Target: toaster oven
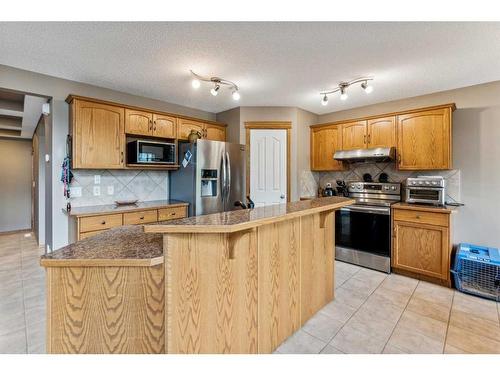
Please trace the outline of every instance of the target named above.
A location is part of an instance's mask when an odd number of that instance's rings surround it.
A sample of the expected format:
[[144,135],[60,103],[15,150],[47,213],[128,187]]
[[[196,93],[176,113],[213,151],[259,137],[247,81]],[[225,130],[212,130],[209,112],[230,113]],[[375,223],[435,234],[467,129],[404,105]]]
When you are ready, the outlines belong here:
[[410,203],[434,205],[435,206],[445,206],[445,181],[443,177],[439,176],[420,176],[413,178],[407,178],[405,186],[405,202]]

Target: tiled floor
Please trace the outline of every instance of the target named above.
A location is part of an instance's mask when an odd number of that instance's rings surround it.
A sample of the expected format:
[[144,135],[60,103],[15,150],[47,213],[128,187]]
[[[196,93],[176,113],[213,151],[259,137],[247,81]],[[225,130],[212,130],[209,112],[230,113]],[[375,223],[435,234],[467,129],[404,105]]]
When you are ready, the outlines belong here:
[[443,287],[394,274],[389,275],[341,262],[336,262],[335,284],[335,300],[326,306],[306,323],[305,326],[287,340],[278,348],[277,353],[323,353],[327,354],[360,353],[500,353],[500,304],[487,300],[468,295]]
[[0,353],[45,353],[45,274],[39,263],[39,257],[43,250],[38,248],[35,237],[26,237],[22,234],[0,235]]
[[[467,295],[442,287],[393,274],[389,275],[336,261],[336,299],[326,306],[278,348],[277,353],[496,353],[500,353],[500,307],[497,303]],[[26,237],[22,234],[0,235],[0,353],[43,353],[45,348],[45,274],[39,263],[39,255],[44,251],[37,247],[34,237]]]

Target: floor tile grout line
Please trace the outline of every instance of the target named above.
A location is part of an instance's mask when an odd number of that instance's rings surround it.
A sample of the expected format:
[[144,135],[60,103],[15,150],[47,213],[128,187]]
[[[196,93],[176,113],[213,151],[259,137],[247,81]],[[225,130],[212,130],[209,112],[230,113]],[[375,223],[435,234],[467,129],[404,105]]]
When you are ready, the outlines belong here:
[[442,353],[444,354],[444,353],[446,346],[448,337],[448,333],[451,320],[451,315],[453,307],[455,295],[455,291],[453,291],[452,301],[450,305],[450,310],[449,310],[447,326],[446,330],[444,343],[443,345],[443,349]]
[[[405,312],[414,294],[417,289],[419,284],[420,284],[420,280],[419,279],[409,298],[402,312],[392,330],[390,335],[385,344],[383,349],[382,350],[382,354],[385,349],[386,349],[387,345],[392,337],[396,328]],[[397,348],[403,350],[402,348],[397,347],[397,344],[396,346]]]
[[[384,278],[374,290],[366,297],[364,301],[353,313],[339,329],[335,335],[332,338],[327,345],[331,345],[332,342],[338,334],[347,324],[352,318],[361,308],[375,292],[385,280],[388,276],[387,274]],[[356,273],[351,276],[348,280],[352,278],[355,274],[361,270],[361,267]],[[339,350],[341,349],[339,349],[333,345],[332,345],[335,349]]]

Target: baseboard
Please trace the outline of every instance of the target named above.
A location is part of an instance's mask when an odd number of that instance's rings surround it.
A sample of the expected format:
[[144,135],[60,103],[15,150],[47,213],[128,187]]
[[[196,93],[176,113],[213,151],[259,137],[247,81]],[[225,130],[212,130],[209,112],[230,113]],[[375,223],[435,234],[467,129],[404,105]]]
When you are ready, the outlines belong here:
[[9,231],[0,231],[0,235],[17,234],[15,233],[31,232],[32,230],[32,228],[28,228],[24,229],[21,229]]

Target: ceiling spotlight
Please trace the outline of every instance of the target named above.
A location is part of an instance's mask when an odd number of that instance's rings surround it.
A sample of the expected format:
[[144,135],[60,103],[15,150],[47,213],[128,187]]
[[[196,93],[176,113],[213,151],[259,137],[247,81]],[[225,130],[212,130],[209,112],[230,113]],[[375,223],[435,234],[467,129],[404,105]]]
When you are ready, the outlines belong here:
[[194,78],[191,83],[193,88],[196,89],[198,89],[200,87],[201,83],[199,79],[195,78]]
[[218,90],[220,89],[220,85],[219,84],[215,84],[214,88],[211,89],[210,92],[213,96],[217,96],[218,94]]
[[369,85],[368,85],[367,81],[366,81],[362,83],[361,86],[365,92],[365,93],[369,94],[369,93],[373,92],[373,86]]
[[332,90],[320,92],[321,97],[322,96],[321,105],[327,105],[328,101],[327,95],[334,94],[332,93],[340,92],[340,98],[343,102],[348,99],[347,89],[352,85],[357,83],[361,83],[362,89],[368,94],[373,91],[373,86],[369,85],[367,81],[371,81],[375,78],[371,77],[364,77],[356,79],[349,81],[343,81],[339,83],[337,87]]
[[240,99],[239,87],[233,82],[216,76],[212,76],[210,77],[206,76],[202,76],[197,74],[191,70],[192,79],[191,83],[193,88],[197,89],[201,86],[201,82],[208,82],[214,85],[210,92],[212,96],[217,96],[222,86],[223,87],[228,87],[228,89],[231,89],[232,94],[232,98],[236,101]]
[[325,94],[322,99],[321,102],[322,105],[325,106],[328,104],[328,98],[326,94]]
[[341,87],[340,92],[341,92],[340,99],[344,101],[348,98],[348,94],[346,92],[344,87]]

